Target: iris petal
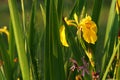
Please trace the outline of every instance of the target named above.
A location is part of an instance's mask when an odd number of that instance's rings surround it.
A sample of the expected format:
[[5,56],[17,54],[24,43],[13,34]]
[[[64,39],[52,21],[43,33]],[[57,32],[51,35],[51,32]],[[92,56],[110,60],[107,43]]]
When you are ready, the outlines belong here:
[[78,24],[78,17],[76,13],[74,15],[75,22]]
[[86,42],[90,43],[95,44],[95,43],[97,39],[97,34],[96,36],[97,30],[97,26],[96,25],[92,20],[91,22],[91,17],[89,16],[85,17],[87,18],[82,19],[79,26],[81,26],[83,34],[83,37]]
[[0,29],[0,33],[5,33],[7,35],[8,39],[9,42],[9,33],[6,26],[4,26],[4,27]]
[[59,32],[60,30],[60,40],[62,44],[63,45],[67,47],[69,47],[69,46],[66,39],[65,30],[65,26],[63,25],[61,26]]

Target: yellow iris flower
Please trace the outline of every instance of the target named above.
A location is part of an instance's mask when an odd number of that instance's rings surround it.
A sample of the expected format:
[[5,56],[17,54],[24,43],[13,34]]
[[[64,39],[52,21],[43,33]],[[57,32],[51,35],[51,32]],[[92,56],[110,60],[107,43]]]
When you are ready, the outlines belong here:
[[78,26],[79,27],[82,29],[83,35],[84,40],[89,43],[95,44],[95,43],[97,39],[97,34],[96,36],[97,31],[97,27],[95,23],[92,21],[90,16],[87,16],[83,19],[82,19]]
[[[93,22],[90,16],[87,16],[79,21],[78,22],[78,17],[76,13],[74,15],[74,20],[68,20],[66,16],[64,19],[65,21],[68,26],[74,26],[78,29],[78,33],[80,30],[82,33],[82,35],[84,39],[87,43],[95,44],[95,43],[97,39],[97,34],[96,36],[97,31],[97,27],[95,23],[96,22]],[[68,44],[65,37],[65,28],[63,25],[60,29],[60,38],[62,38],[61,41],[64,46],[66,46],[67,45],[68,47]],[[62,36],[63,34],[63,38]]]
[[90,16],[86,16],[85,18],[81,19],[80,23],[78,20],[78,17],[76,13],[75,12],[74,17],[75,21],[77,25],[77,28],[81,30],[77,30],[80,31],[84,32],[83,33],[83,37],[86,42],[90,43],[95,44],[95,43],[97,39],[97,34],[96,36],[97,30],[97,26],[96,25],[92,20]]

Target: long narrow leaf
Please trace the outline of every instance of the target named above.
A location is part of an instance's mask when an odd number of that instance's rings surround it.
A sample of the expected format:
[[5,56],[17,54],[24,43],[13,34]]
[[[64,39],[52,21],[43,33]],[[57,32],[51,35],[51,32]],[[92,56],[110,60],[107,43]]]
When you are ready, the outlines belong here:
[[102,5],[103,0],[95,0],[94,6],[92,14],[92,18],[95,23],[98,23],[99,18]]
[[46,8],[46,19],[47,25],[46,23],[45,37],[45,47],[44,60],[44,80],[49,80],[50,78],[50,73],[49,66],[50,66],[49,61],[49,57],[50,47],[50,43],[49,45],[50,41],[50,32],[49,28],[50,22],[49,21],[50,17],[49,19],[50,13],[49,15],[50,9],[50,3],[49,5],[50,1],[51,0],[45,0]]
[[18,12],[17,5],[16,1],[12,0],[8,0],[9,8],[10,10],[10,14],[12,22],[14,35],[15,36],[15,40],[17,48],[18,54],[20,65],[21,70],[22,74],[23,80],[30,80],[30,76],[28,64],[27,58],[25,50],[24,35],[22,31],[22,26],[19,20]]
[[11,73],[10,73],[12,70],[10,60],[9,53],[8,55],[6,44],[4,44],[5,42],[3,40],[2,36],[0,34],[0,43],[1,41],[0,46],[0,51],[2,59],[4,62],[3,69],[6,79],[13,79],[13,77]]
[[107,67],[102,79],[103,80],[105,80],[110,67],[113,61],[117,51],[119,49],[120,43],[120,41],[115,48],[111,57]]
[[[113,44],[111,44],[111,47],[113,47],[114,42],[111,41],[115,41],[110,39],[114,39],[115,37],[112,36],[112,34],[116,34],[116,33],[114,33],[114,32],[118,32],[112,29],[115,29],[113,24],[114,24],[115,12],[114,10],[115,3],[116,1],[114,0],[114,1],[113,0],[111,5],[110,13],[109,13],[108,23],[107,22],[106,35],[105,35],[104,50],[106,51],[104,52],[103,60],[102,60],[102,68],[101,69],[102,70],[102,74],[105,68],[106,65],[107,64],[106,59],[109,60],[109,58],[107,58],[108,57],[108,54],[109,54],[109,57],[112,55],[110,53],[112,53],[112,51],[109,53],[109,50],[113,50],[113,48],[110,49],[110,43],[112,42]],[[113,31],[113,32],[112,32]]]
[[37,4],[37,0],[33,0],[32,9],[31,10],[31,14],[30,27],[29,41],[29,44],[30,52],[32,63],[32,67],[33,69],[32,70],[34,79],[37,80],[39,80],[39,75],[38,77],[39,73],[37,72],[39,72],[38,65],[37,67],[38,64],[37,58],[38,59],[36,56],[40,53],[37,53],[37,48],[39,44],[38,45],[39,37],[37,36],[37,32],[35,24],[36,20],[36,11],[37,13],[36,8]]

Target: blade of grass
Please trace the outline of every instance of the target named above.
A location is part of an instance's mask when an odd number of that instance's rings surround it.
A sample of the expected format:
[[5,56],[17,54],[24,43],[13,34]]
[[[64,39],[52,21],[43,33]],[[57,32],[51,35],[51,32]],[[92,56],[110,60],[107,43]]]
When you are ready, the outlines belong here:
[[1,41],[0,46],[0,53],[2,54],[0,54],[4,63],[3,68],[5,76],[7,80],[12,79],[13,79],[13,77],[11,73],[12,69],[11,66],[10,59],[9,55],[7,51],[8,51],[7,48],[7,47],[4,41],[3,42],[3,38],[0,34],[0,43]]
[[14,66],[14,64],[13,60],[14,62],[15,52],[16,47],[15,42],[14,35],[12,25],[12,23],[10,23],[9,34],[10,34],[9,37],[10,35],[9,39],[10,37],[9,42],[9,52],[10,60],[12,68],[13,70]]
[[[119,49],[117,51],[116,56],[117,54],[117,59],[116,66],[114,71],[114,75],[113,79],[117,78],[115,79],[118,80],[120,79],[119,73],[120,75],[120,53],[119,55],[120,51],[120,46],[119,44]],[[118,37],[118,41],[117,44],[120,43],[120,39]]]
[[5,77],[5,76],[2,71],[2,66],[0,66],[1,67],[0,70],[0,79],[3,80],[7,80]]
[[[102,41],[100,37],[101,37],[100,34],[101,31],[100,31],[102,27],[98,27],[101,26],[97,23],[99,23],[99,18],[101,11],[103,0],[99,0],[98,2],[98,0],[94,0],[94,4],[92,12],[92,20],[96,23],[98,30],[97,34],[98,38],[98,39],[95,45],[91,45],[91,48],[94,54],[95,53],[94,55],[93,53],[94,59],[95,65],[96,65],[96,69],[99,68],[99,65],[96,64],[100,64],[101,62],[100,58],[101,60],[100,56],[102,56],[100,51],[98,54],[98,50],[100,50],[100,48],[102,52],[102,50],[103,49],[99,47],[104,45],[100,43]],[[103,29],[102,30],[103,32]],[[102,37],[103,37],[103,36],[102,35]],[[99,45],[100,44],[102,45]],[[99,55],[99,53],[100,53],[100,54]]]
[[28,62],[25,50],[24,35],[22,31],[22,27],[20,22],[19,19],[17,5],[16,1],[12,0],[8,0],[9,7],[11,19],[12,20],[13,30],[15,38],[16,46],[17,46],[18,56],[20,64],[20,66],[22,74],[23,80],[30,80],[30,75],[29,71]]
[[[120,78],[119,73],[120,75],[120,53],[119,55],[120,51],[120,46],[119,44],[119,49],[117,54],[118,58],[117,56],[118,60],[118,65],[119,63],[116,75],[116,79],[119,80]],[[118,22],[119,29],[120,31],[120,15],[119,13],[118,18],[119,24]],[[120,43],[120,38],[118,36],[118,43]]]
[[[58,28],[59,24],[58,20],[57,9],[55,6],[56,6],[55,4],[55,0],[47,0],[46,15],[46,36],[45,41],[46,39],[45,44],[45,61],[44,59],[45,63],[45,80],[65,80],[63,60],[63,56],[62,56],[60,43],[59,39],[59,35],[58,31],[59,32]],[[47,75],[47,79],[46,77]]]
[[114,12],[115,8],[115,4],[116,0],[112,1],[110,10],[108,19],[106,32],[105,37],[105,41],[104,46],[106,46],[106,44],[109,38],[109,34],[111,30],[113,23],[115,15],[115,10]]
[[116,47],[115,47],[112,55],[109,62],[105,72],[103,76],[102,80],[105,80],[108,72],[109,72],[109,69],[113,61],[117,51],[119,49],[120,43],[120,42],[119,42]]
[[[44,53],[44,49],[43,45],[45,45],[45,37],[44,39],[45,35],[46,23],[46,12],[43,6],[42,5],[41,3],[40,5],[41,12],[43,20],[44,25],[43,23],[43,27],[44,28],[40,29],[40,31],[39,35],[40,33],[39,38],[40,38],[39,41],[39,52],[42,54],[39,54],[40,58],[39,58],[41,66],[40,67],[40,79],[43,79],[44,75],[43,77],[44,73],[44,64],[43,66],[44,62],[44,56],[43,51]],[[38,65],[39,67],[39,64]]]
[[49,14],[50,10],[50,3],[49,5],[50,1],[51,0],[45,0],[46,8],[46,23],[47,21],[46,25],[45,36],[45,47],[44,51],[45,49],[44,58],[44,80],[50,80],[50,73],[49,66],[50,66],[49,61],[50,57],[49,59],[50,47],[50,32],[49,28],[50,22],[49,23],[50,17],[49,19],[50,13]]
[[[37,62],[38,58],[36,56],[40,53],[37,53],[37,49],[39,45],[38,42],[39,40],[38,39],[37,32],[35,24],[36,20],[36,11],[37,13],[36,9],[37,5],[37,0],[33,0],[32,10],[31,11],[31,15],[30,28],[29,41],[30,53],[32,62],[32,66],[33,70],[32,68],[34,77],[35,80],[39,80],[41,78],[37,75],[41,75],[39,73],[38,65],[37,67],[38,63],[37,65],[38,61]],[[39,38],[40,38],[40,37],[39,36]]]
[[[101,73],[103,73],[103,71],[105,70],[105,66],[106,66],[107,62],[106,60],[109,60],[109,58],[107,58],[108,57],[108,54],[109,54],[109,57],[111,56],[112,53],[112,50],[113,50],[113,44],[115,43],[113,42],[114,40],[111,39],[115,39],[115,37],[117,35],[113,36],[114,34],[116,34],[116,33],[113,33],[118,31],[115,31],[114,25],[113,25],[115,19],[114,19],[115,18],[115,11],[114,10],[115,3],[116,1],[114,0],[114,1],[113,0],[111,5],[110,13],[109,13],[108,23],[107,23],[106,34],[105,34],[105,41],[104,41],[104,55],[103,55],[103,59],[102,59],[102,67],[101,67],[101,70],[102,72]],[[111,50],[109,51],[109,50]],[[114,31],[113,30],[114,30]],[[113,31],[113,32],[112,31]],[[111,47],[111,48],[110,48]],[[111,52],[110,51],[111,51]],[[110,52],[110,53],[109,53]]]
[[58,19],[60,22],[61,23],[62,18],[63,6],[63,0],[58,0],[58,1],[57,5],[58,3],[57,7]]
[[25,13],[24,6],[24,2],[25,1],[21,0],[21,4],[22,12],[22,21],[24,29],[25,32]]
[[76,2],[71,12],[69,17],[72,18],[74,13],[76,12],[79,17],[81,13],[84,5],[85,5],[86,1],[87,0],[76,0]]
[[[51,10],[53,10],[53,12],[51,12],[52,14],[51,13],[52,17],[51,17],[53,21],[51,23],[52,25],[51,26],[53,31],[51,31],[53,36],[53,63],[57,63],[56,64],[52,64],[53,66],[53,74],[57,73],[56,76],[54,80],[57,80],[55,79],[59,80],[64,80],[65,78],[64,66],[63,61],[63,57],[60,43],[59,34],[59,29],[58,31],[60,23],[58,18],[60,17],[57,17],[61,15],[57,13],[58,9],[57,11],[58,8],[55,8],[55,0],[53,0],[52,4],[51,7],[52,5]],[[58,2],[58,6],[59,5],[61,4],[61,6],[64,4],[62,4]],[[60,72],[58,73],[56,72]],[[55,76],[54,74],[53,76]],[[61,17],[60,18],[61,20]]]
[[40,6],[43,18],[44,26],[46,26],[45,23],[46,25],[46,20],[45,9],[44,11],[43,7],[41,3]]
[[109,37],[110,35],[109,39],[109,42],[106,47],[108,48],[105,48],[105,56],[104,54],[105,58],[104,56],[105,60],[105,64],[104,65],[102,63],[102,66],[104,66],[104,67],[103,71],[106,71],[106,67],[108,67],[108,63],[106,62],[108,62],[110,57],[112,57],[114,50],[114,46],[113,46],[115,43],[116,37],[118,37],[118,19],[116,15],[115,17],[111,31]]
[[[119,73],[120,75],[120,65],[119,65],[117,70],[116,79],[117,80],[119,80],[120,78]],[[120,62],[120,60],[119,62],[118,65]]]
[[102,5],[103,0],[95,0],[95,1],[92,13],[92,19],[94,22],[98,24],[98,22],[99,18]]

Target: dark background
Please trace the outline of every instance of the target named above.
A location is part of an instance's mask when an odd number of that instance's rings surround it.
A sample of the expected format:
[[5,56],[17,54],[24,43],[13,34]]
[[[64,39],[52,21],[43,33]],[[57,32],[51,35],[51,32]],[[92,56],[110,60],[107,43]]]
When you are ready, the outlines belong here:
[[[5,26],[3,25],[9,26],[10,18],[9,13],[8,2],[7,1],[9,0],[0,0],[0,27]],[[102,24],[106,23],[109,10],[110,4],[112,0],[104,0],[102,9],[101,14],[102,17],[105,17],[101,19],[105,19],[103,20],[100,19],[100,24],[102,21]],[[69,13],[71,9],[74,4],[75,0],[64,0],[64,14],[65,16]],[[28,12],[28,18],[29,16],[29,15],[32,3],[32,0],[24,0],[25,5],[25,9],[26,15]],[[93,1],[95,0],[87,0],[87,14],[91,15],[93,4],[94,2]],[[45,0],[38,0],[37,5],[38,3],[38,8],[37,13],[38,11],[38,17],[41,23],[41,19],[40,6],[39,8],[40,3],[44,5],[43,2]],[[21,1],[22,0],[17,0],[18,4],[19,11],[21,11],[21,3],[20,5]]]

